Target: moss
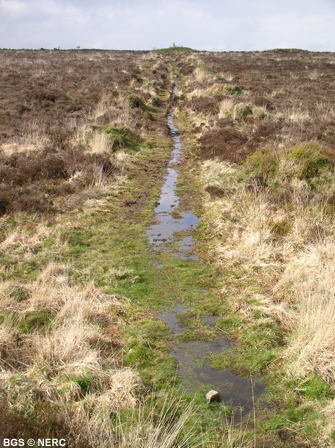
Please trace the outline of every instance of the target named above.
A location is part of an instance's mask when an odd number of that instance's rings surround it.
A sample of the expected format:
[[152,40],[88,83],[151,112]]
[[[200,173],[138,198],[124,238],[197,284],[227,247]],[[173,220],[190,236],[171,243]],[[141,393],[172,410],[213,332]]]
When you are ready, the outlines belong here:
[[204,66],[200,66],[201,69],[210,73],[214,73],[217,71],[212,68],[206,65],[202,65]]
[[89,374],[79,377],[71,377],[70,380],[79,385],[81,389],[83,394],[85,395],[90,392],[92,380]]
[[319,377],[312,373],[313,374],[309,374],[306,380],[299,388],[300,392],[302,395],[315,400],[326,399],[330,399],[334,398],[334,392],[330,386],[324,381]]
[[174,211],[170,212],[170,215],[175,219],[181,219],[183,218],[179,211],[177,210],[172,210]]
[[[322,148],[318,145],[314,143],[296,146],[288,148],[266,148],[248,155],[245,161],[244,166],[247,173],[251,173],[263,175],[266,179],[270,177],[275,178],[278,173],[280,163],[290,162],[289,169],[285,170],[285,175],[288,179],[296,177],[301,180],[309,180],[320,175],[321,171],[330,167],[330,159],[322,152]],[[313,182],[314,187],[320,184],[320,182]],[[278,182],[282,182],[279,178]]]
[[237,119],[241,119],[250,115],[252,115],[253,111],[252,112],[252,107],[251,105],[247,105],[243,103],[239,103],[233,107],[232,111],[231,111],[227,113],[227,117]]
[[129,102],[130,102],[130,106],[134,108],[140,108],[143,112],[147,111],[152,112],[156,112],[156,108],[155,107],[146,105],[143,100],[139,97],[133,94],[128,96]]
[[112,126],[108,125],[101,128],[100,131],[106,133],[110,138],[113,150],[114,151],[120,150],[120,149],[133,151],[137,151],[140,149],[140,145],[143,143],[143,139],[137,134],[125,126]]
[[168,354],[169,350],[165,342],[169,339],[170,331],[163,322],[156,320],[147,320],[137,325],[127,328],[126,335],[127,340],[125,349],[126,353],[124,357],[124,362],[126,366],[130,366],[138,370],[143,380],[147,383],[154,384],[159,388],[163,387],[172,380],[175,374],[176,364],[174,357]]
[[[242,89],[238,86],[233,85],[229,84],[214,84],[208,91],[210,94],[215,95],[229,95],[238,96],[243,94],[243,93]],[[221,77],[223,81],[223,79],[221,76],[220,79]]]
[[238,86],[235,85],[230,88],[230,93],[233,95],[241,95],[243,93],[242,89]]

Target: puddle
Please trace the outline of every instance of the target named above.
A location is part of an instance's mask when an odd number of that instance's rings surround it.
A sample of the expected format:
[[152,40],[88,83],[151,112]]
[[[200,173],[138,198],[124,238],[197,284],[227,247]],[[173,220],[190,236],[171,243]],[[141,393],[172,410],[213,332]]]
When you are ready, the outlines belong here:
[[[222,405],[228,405],[235,410],[236,418],[239,414],[236,409],[243,408],[243,414],[250,412],[253,407],[252,397],[256,398],[262,394],[265,390],[265,385],[255,383],[252,390],[251,382],[234,374],[227,369],[223,370],[216,370],[211,367],[209,362],[204,361],[208,355],[212,354],[216,355],[221,354],[224,350],[233,347],[233,342],[227,339],[217,338],[211,341],[202,341],[182,342],[177,338],[188,328],[181,325],[177,316],[182,314],[190,308],[185,308],[180,304],[166,313],[157,314],[157,317],[165,322],[169,328],[173,333],[173,342],[172,346],[174,354],[178,363],[178,373],[182,378],[186,388],[189,392],[194,393],[198,391],[202,386],[206,386],[206,391],[213,389],[220,392]],[[202,320],[210,327],[215,325],[216,317],[212,316],[202,316]]]
[[[156,316],[163,320],[173,333],[173,341],[172,348],[178,364],[178,372],[184,381],[186,389],[195,393],[204,385],[207,393],[211,388],[220,392],[221,402],[234,408],[244,408],[244,414],[252,410],[252,398],[261,395],[265,390],[265,386],[261,384],[254,384],[252,389],[250,380],[246,380],[234,374],[228,370],[214,370],[206,359],[211,354],[217,355],[232,347],[233,343],[229,339],[219,338],[209,341],[182,342],[178,339],[178,335],[182,335],[187,328],[181,325],[177,316],[182,314],[189,309],[180,304],[166,312]],[[177,168],[182,152],[182,147],[177,128],[173,124],[172,116],[174,108],[173,103],[174,96],[178,87],[176,82],[172,97],[172,107],[168,116],[168,122],[174,145],[164,184],[161,190],[160,199],[155,209],[156,222],[147,232],[150,245],[156,250],[162,243],[171,243],[175,256],[182,258],[197,260],[197,256],[193,253],[194,241],[191,235],[187,235],[180,242],[174,237],[176,232],[195,229],[200,219],[190,211],[175,214],[175,219],[170,213],[179,206],[179,198],[176,194],[176,188],[178,181],[178,173]],[[201,316],[207,327],[214,327],[216,318],[212,316]],[[203,288],[202,293],[207,294],[207,290]],[[162,268],[162,264],[157,264],[158,269]]]

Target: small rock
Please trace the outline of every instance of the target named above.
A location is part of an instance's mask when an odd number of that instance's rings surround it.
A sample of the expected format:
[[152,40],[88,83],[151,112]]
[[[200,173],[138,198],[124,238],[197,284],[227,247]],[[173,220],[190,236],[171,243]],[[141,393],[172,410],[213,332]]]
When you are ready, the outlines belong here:
[[207,403],[220,402],[220,393],[216,391],[212,390],[206,394],[206,399]]

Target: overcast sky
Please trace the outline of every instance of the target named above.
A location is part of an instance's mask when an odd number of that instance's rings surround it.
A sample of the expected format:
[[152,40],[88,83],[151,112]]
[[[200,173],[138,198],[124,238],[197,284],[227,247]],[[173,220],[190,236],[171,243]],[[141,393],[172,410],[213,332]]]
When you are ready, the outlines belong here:
[[0,48],[53,48],[58,46],[62,49],[74,48],[78,46],[85,48],[148,50],[169,47],[174,43],[200,50],[224,51],[235,50],[262,50],[276,48],[296,48],[317,51],[335,51],[335,0],[209,0],[205,1],[189,0],[6,0],[0,0]]

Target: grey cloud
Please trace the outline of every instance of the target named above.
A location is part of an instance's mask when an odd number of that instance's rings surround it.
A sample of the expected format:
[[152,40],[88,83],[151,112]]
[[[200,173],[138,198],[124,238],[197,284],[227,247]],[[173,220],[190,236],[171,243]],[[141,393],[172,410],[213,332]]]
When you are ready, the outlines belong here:
[[284,0],[280,2],[272,0],[199,1],[181,0],[142,1],[126,0],[97,0],[93,3],[87,0],[0,0],[0,47],[30,48],[62,46],[60,48],[73,48],[79,45],[86,48],[95,47],[119,49],[147,49],[164,47],[175,43],[200,49],[219,50],[249,50],[282,47],[289,47],[335,51],[335,6],[331,0]]

